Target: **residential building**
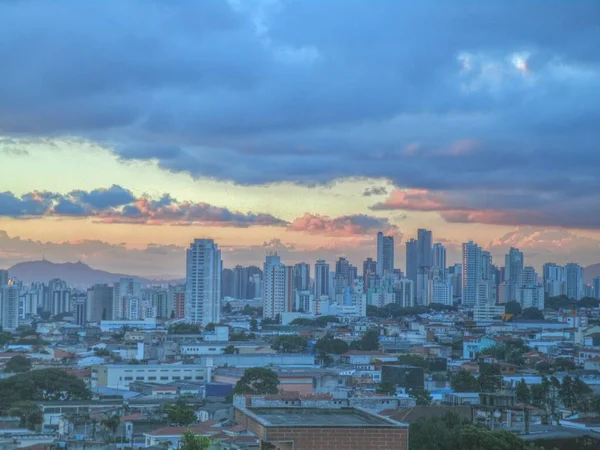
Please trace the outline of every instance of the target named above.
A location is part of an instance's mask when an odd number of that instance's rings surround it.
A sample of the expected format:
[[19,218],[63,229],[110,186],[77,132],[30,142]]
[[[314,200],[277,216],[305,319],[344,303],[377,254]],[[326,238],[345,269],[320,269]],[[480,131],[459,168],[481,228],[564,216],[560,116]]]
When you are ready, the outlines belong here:
[[207,382],[211,381],[211,368],[202,365],[194,364],[144,364],[140,365],[120,364],[107,364],[105,365],[96,365],[92,366],[91,377],[91,388],[106,387],[116,389],[129,389],[129,384],[135,381],[165,384],[175,381],[198,381]]
[[1,319],[2,329],[5,331],[16,331],[19,325],[19,309],[20,291],[19,286],[13,279],[9,279],[7,284],[0,287],[1,311],[2,315]]
[[216,243],[211,239],[196,239],[190,245],[186,253],[186,273],[185,318],[186,322],[200,324],[204,326],[210,323],[220,323],[221,279],[222,268],[221,253]]
[[0,287],[7,285],[9,280],[9,275],[8,270],[0,269]]
[[505,257],[505,280],[506,286],[504,292],[504,300],[505,302],[518,300],[518,288],[523,284],[522,281],[524,262],[524,257],[522,252],[520,252],[517,248],[511,247],[508,253]]
[[482,250],[478,245],[471,241],[463,244],[462,282],[463,286],[462,304],[468,306],[473,306],[477,303],[479,286],[482,279]]
[[389,274],[393,273],[394,267],[394,235],[384,236],[383,232],[378,232],[377,237],[377,275],[381,277],[385,274]]
[[409,239],[406,243],[406,278],[412,280],[414,289],[413,293],[414,297],[413,304],[416,299],[416,289],[418,273],[418,241],[415,239]]
[[600,299],[600,277],[596,277],[593,281],[593,290],[594,296],[596,299]]
[[305,291],[310,289],[310,265],[306,263],[299,263],[294,265],[294,289],[298,290]]
[[96,284],[87,290],[86,307],[86,322],[99,322],[102,320],[107,320],[113,318],[113,301],[114,291],[113,287],[106,284]]
[[264,276],[263,279],[263,316],[269,318],[274,318],[282,313],[286,311],[286,300],[287,296],[286,281],[286,266],[282,264],[279,256],[275,253],[271,253],[266,255],[263,271]]
[[545,292],[548,296],[553,297],[562,295],[566,295],[566,287],[565,268],[554,263],[546,263],[543,267],[543,280]]
[[578,264],[574,263],[570,263],[565,266],[566,294],[570,299],[580,300],[584,295],[584,271],[583,267]]
[[317,260],[315,266],[315,299],[319,299],[323,296],[329,296],[329,265],[323,260]]

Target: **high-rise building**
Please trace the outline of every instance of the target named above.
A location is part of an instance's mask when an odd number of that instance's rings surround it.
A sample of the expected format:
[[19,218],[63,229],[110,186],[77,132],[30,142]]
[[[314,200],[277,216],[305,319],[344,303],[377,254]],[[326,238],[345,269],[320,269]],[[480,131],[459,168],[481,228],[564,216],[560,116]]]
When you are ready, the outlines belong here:
[[294,288],[298,290],[305,291],[310,289],[310,265],[306,263],[298,263],[294,265]]
[[571,299],[580,300],[584,295],[584,268],[578,264],[574,263],[570,263],[565,266],[566,290],[566,295]]
[[329,296],[329,265],[323,260],[317,260],[315,266],[315,300],[319,300],[321,296]]
[[270,318],[274,318],[279,314],[283,313],[286,309],[286,302],[288,286],[286,282],[286,267],[282,264],[279,256],[275,253],[271,253],[266,255],[263,271],[263,317]]
[[518,290],[522,283],[522,278],[524,263],[524,258],[523,253],[518,250],[517,248],[511,247],[509,251],[505,256],[505,281],[504,300],[505,302],[518,300]]
[[195,239],[186,252],[186,295],[185,318],[186,322],[204,325],[210,323],[220,323],[221,278],[222,268],[221,251],[212,239]]
[[473,306],[477,304],[479,291],[479,286],[482,279],[482,250],[478,245],[471,241],[463,244],[463,258],[462,271],[463,289],[462,304],[468,306]]
[[406,242],[406,278],[413,281],[413,288],[412,290],[416,300],[416,289],[418,274],[419,264],[418,255],[419,251],[418,246],[418,241],[414,239],[411,239]]
[[427,268],[432,267],[432,233],[430,230],[422,229],[418,229],[417,235],[418,247],[418,266]]
[[9,280],[9,275],[8,270],[0,269],[0,287],[7,285]]
[[362,274],[363,280],[363,287],[365,294],[369,288],[376,288],[376,280],[378,279],[377,272],[377,262],[371,258],[367,258],[363,263],[363,270]]
[[599,299],[600,299],[600,277],[596,277],[593,281],[593,288],[594,298]]
[[222,298],[238,298],[234,296],[234,269],[223,268],[221,276],[221,294]]
[[378,232],[377,237],[377,274],[381,277],[385,274],[389,274],[393,273],[394,265],[394,238],[392,235],[388,236],[384,236],[382,232]]
[[549,297],[553,297],[562,295],[566,295],[566,286],[565,267],[553,263],[546,263],[543,267],[543,280],[545,292]]
[[113,305],[114,291],[113,287],[106,284],[97,284],[88,289],[86,303],[86,318],[87,322],[99,322],[102,320],[111,320],[113,316]]
[[433,275],[434,277],[443,278],[446,272],[446,248],[440,243],[434,243],[432,250],[432,266],[434,270]]
[[129,304],[138,305],[141,301],[141,284],[132,278],[120,278],[119,282],[114,284],[113,311],[113,315],[112,319],[118,320],[123,319],[131,319],[131,312],[134,307]]
[[3,331],[16,331],[19,325],[19,311],[20,289],[18,284],[13,279],[9,279],[6,285],[0,286],[1,300],[1,310],[2,316],[1,321]]
[[87,317],[86,310],[86,300],[87,296],[83,296],[76,299],[75,304],[75,316],[76,324],[81,326],[85,326]]

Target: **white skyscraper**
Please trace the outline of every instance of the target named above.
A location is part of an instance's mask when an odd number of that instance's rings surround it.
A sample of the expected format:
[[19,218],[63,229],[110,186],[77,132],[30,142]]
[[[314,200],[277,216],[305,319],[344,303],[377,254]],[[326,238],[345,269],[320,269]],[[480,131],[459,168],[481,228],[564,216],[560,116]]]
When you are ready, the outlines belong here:
[[211,323],[220,323],[221,274],[222,270],[221,252],[212,239],[195,239],[186,252],[186,280],[185,313],[186,322],[204,325]]
[[1,321],[3,331],[16,331],[19,325],[19,310],[20,290],[19,285],[12,280],[9,280],[7,285],[2,286],[0,289],[2,306],[1,309],[2,316]]
[[285,311],[286,295],[286,268],[281,262],[280,258],[276,253],[266,255],[266,260],[263,269],[263,317],[269,318],[273,318]]
[[546,263],[543,267],[543,280],[545,291],[550,297],[553,297],[566,294],[566,287],[565,268],[554,263]]
[[[136,308],[141,298],[141,285],[132,278],[121,278],[117,284],[116,282],[114,286],[113,309],[113,318],[117,320],[122,319],[138,319],[136,317],[131,316],[132,308]],[[135,305],[131,307],[130,302]]]
[[390,274],[393,273],[394,267],[394,236],[384,236],[382,232],[378,232],[377,237],[377,274],[381,277],[386,273]]
[[463,291],[462,304],[468,306],[473,306],[477,303],[479,291],[479,286],[482,279],[482,250],[478,245],[471,241],[463,244],[463,260],[462,269]]

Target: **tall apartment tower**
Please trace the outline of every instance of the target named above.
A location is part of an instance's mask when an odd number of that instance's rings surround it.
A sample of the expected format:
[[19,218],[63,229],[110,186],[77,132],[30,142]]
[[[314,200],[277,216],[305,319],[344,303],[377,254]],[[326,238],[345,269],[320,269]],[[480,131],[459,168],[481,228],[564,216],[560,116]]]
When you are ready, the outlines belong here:
[[322,296],[329,296],[329,265],[323,260],[317,260],[315,266],[315,300],[317,300]]
[[522,279],[524,263],[524,258],[523,253],[516,248],[511,247],[509,251],[505,256],[505,282],[506,284],[504,294],[504,302],[513,301],[517,301],[518,293],[518,289],[522,283]]
[[5,286],[8,284],[9,279],[9,275],[8,270],[0,269],[0,287]]
[[394,267],[394,236],[384,236],[382,232],[378,232],[377,237],[377,274],[381,277],[385,274],[392,274]]
[[284,312],[292,310],[294,301],[294,286],[293,267],[282,264],[279,256],[275,253],[271,253],[266,256],[263,273],[263,317],[274,318]]
[[463,253],[462,275],[463,285],[463,292],[462,303],[466,306],[473,306],[477,303],[479,295],[478,294],[479,286],[482,279],[482,250],[478,245],[471,241],[464,243],[462,247]]
[[571,299],[580,300],[584,295],[584,290],[585,286],[584,281],[584,268],[578,264],[574,263],[568,263],[565,267],[566,289],[566,295]]
[[599,299],[600,299],[600,277],[596,277],[593,281],[593,288],[594,298]]
[[310,265],[306,263],[298,263],[294,265],[293,273],[294,271],[294,289],[299,290],[305,291],[310,289]]
[[1,319],[2,329],[5,331],[16,331],[19,325],[19,304],[20,290],[19,285],[13,282],[13,280],[8,280],[7,284],[1,287],[0,288],[0,297],[2,301],[1,310],[2,315]]
[[435,270],[435,275],[441,278],[443,277],[446,271],[446,248],[440,243],[435,243],[432,248],[432,266]]
[[186,322],[204,326],[210,323],[220,323],[220,317],[221,280],[222,268],[221,251],[212,239],[196,239],[190,245],[186,253],[186,273],[185,318]]

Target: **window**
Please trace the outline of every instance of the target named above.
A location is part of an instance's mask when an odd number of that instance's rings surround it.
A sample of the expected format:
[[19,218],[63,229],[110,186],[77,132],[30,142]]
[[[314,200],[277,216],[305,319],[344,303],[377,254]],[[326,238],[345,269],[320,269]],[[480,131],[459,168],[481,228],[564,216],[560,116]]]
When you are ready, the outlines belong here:
[[204,380],[204,377],[202,376],[196,376],[196,380]]
[[138,376],[137,375],[136,380],[141,381],[143,381],[145,378],[142,376]]
[[184,376],[184,380],[192,380],[192,377],[190,376]]
[[151,381],[156,380],[156,376],[149,376],[148,379],[148,381]]
[[179,380],[182,378],[178,376],[174,376],[173,375],[172,380]]
[[124,377],[125,382],[126,381],[130,381],[133,380],[133,377]]
[[161,375],[160,380],[167,380],[170,378],[167,376],[162,376]]

